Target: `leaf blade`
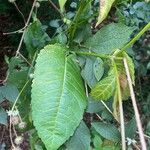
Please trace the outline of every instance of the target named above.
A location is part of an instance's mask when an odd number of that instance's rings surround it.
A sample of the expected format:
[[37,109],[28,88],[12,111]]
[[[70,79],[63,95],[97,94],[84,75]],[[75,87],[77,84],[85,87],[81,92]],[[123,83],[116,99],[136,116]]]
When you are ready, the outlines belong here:
[[106,0],[100,0],[100,7],[98,21],[96,24],[97,27],[107,16],[115,0],[108,0],[110,1]]
[[97,84],[96,85],[92,90],[91,92],[91,96],[96,100],[106,100],[110,98],[113,94],[115,88],[116,80],[115,76],[113,75],[111,75],[103,79]]
[[68,0],[59,0],[59,4],[61,12],[63,12],[65,4],[67,1]]
[[112,53],[114,50],[115,49],[122,48],[124,44],[126,44],[129,40],[130,36],[133,31],[133,27],[127,27],[126,25],[118,23],[112,23],[108,25],[99,30],[95,35],[87,39],[85,43],[84,42],[85,47],[89,48],[92,51],[97,53],[108,54]]
[[120,140],[120,134],[118,130],[114,125],[110,124],[108,124],[100,122],[93,122],[92,125],[93,128],[103,137],[107,139],[115,142],[119,142]]
[[40,137],[44,143],[47,148],[53,150],[57,149],[71,136],[76,128],[79,124],[82,118],[83,113],[86,106],[86,98],[83,85],[79,71],[79,69],[72,59],[71,57],[66,57],[66,48],[59,45],[48,45],[41,51],[38,57],[35,70],[35,77],[33,81],[32,90],[32,107],[33,111],[32,116],[33,116],[34,124],[37,130]]

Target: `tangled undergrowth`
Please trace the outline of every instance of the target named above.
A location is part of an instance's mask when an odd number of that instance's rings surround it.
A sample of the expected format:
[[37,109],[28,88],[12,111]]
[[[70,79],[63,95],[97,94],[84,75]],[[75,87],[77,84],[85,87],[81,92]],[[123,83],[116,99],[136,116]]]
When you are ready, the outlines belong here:
[[85,0],[60,0],[56,1],[46,0],[24,0],[20,1],[14,0],[11,0],[0,3],[0,57],[0,117],[0,149],[24,150],[42,150],[46,149],[51,150],[87,150],[91,149],[96,150],[129,150],[150,149],[150,112],[149,114],[150,100],[150,31],[148,31],[150,27],[150,1],[120,0]]

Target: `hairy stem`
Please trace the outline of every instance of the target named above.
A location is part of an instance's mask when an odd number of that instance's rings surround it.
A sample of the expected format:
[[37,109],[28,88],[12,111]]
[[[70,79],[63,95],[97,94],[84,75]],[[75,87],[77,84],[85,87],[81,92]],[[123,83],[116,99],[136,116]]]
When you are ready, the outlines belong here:
[[[25,25],[25,28],[27,27],[30,21],[32,14],[33,11],[36,3],[36,0],[34,0],[33,5],[32,3],[32,7],[29,14],[27,21]],[[26,29],[25,29],[23,33],[19,44],[16,52],[16,55],[17,57],[21,48],[21,44],[22,45],[25,34]]]
[[126,73],[129,86],[131,98],[135,114],[135,116],[136,120],[139,133],[140,140],[141,144],[142,150],[147,150],[146,145],[145,139],[144,138],[144,134],[142,128],[142,124],[141,122],[139,113],[138,108],[136,102],[135,96],[132,84],[132,82],[129,71],[128,64],[126,58],[123,59],[123,60],[125,68]]
[[75,53],[79,55],[91,56],[103,58],[101,59],[111,59],[113,57],[115,59],[123,60],[122,59],[122,57],[116,57],[108,55],[103,54],[99,54],[90,52],[74,52],[73,50],[73,53]]
[[129,43],[128,43],[120,50],[123,51],[130,47],[143,35],[150,27],[150,22],[136,35]]

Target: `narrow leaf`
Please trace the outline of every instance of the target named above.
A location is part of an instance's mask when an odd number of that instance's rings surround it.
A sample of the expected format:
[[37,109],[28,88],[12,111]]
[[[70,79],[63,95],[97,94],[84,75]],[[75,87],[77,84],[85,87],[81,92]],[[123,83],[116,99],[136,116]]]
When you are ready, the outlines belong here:
[[102,80],[97,84],[96,85],[92,90],[91,92],[91,96],[96,100],[105,100],[109,99],[113,94],[115,89],[116,82],[115,84],[116,80],[115,76],[111,75],[112,76],[109,76],[105,78]]
[[61,12],[65,11],[64,10],[65,2],[66,4],[67,0],[59,0],[59,4]]
[[88,57],[87,59],[86,57],[86,61],[84,66],[81,72],[81,74],[83,78],[90,88],[92,88],[94,86],[96,86],[94,85],[98,82],[95,76],[93,71],[91,70],[93,70],[93,66],[96,59],[92,57]]
[[102,77],[104,73],[104,71],[103,60],[101,58],[97,58],[94,64],[93,69],[94,74],[97,80],[99,81]]
[[98,21],[96,24],[97,27],[107,16],[115,0],[100,0],[100,7]]
[[32,106],[32,114],[34,125],[38,132],[39,137],[41,138],[47,149],[52,150],[56,150],[72,135],[82,119],[84,111],[86,107],[86,98],[84,90],[84,86],[80,75],[80,71],[76,63],[72,59],[72,57],[66,55],[67,49],[59,45],[48,45],[41,51],[36,61],[34,77],[32,88],[32,96],[31,94],[32,100],[31,102]]

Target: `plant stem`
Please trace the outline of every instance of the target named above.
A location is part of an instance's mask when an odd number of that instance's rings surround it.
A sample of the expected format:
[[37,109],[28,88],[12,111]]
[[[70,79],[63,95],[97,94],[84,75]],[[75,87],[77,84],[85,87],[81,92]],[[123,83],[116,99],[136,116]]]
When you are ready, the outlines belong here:
[[118,70],[116,64],[114,60],[112,60],[113,62],[113,66],[114,64],[115,71],[117,82],[117,90],[116,88],[117,92],[117,93],[119,105],[120,118],[121,132],[122,146],[122,150],[126,150],[126,146],[125,135],[125,130],[124,115],[122,103],[122,97],[121,93],[120,84]]
[[73,53],[75,53],[79,55],[92,56],[98,57],[104,59],[111,59],[113,57],[115,59],[123,60],[122,59],[122,57],[116,57],[108,55],[103,54],[99,54],[90,52],[74,52],[73,50]]
[[130,47],[143,35],[150,27],[150,22],[136,35],[129,43],[128,43],[120,50],[123,51]]
[[23,19],[24,23],[25,25],[26,23],[26,22],[25,18],[23,14],[16,3],[15,1],[14,4],[17,10],[21,15]]
[[[36,3],[36,0],[34,0],[33,5],[32,3],[32,7],[29,14],[26,24],[25,23],[25,28],[27,27],[30,21],[32,14],[33,11]],[[16,52],[16,56],[18,56],[21,46],[22,45],[25,34],[26,29],[24,29],[24,31],[21,38],[20,42],[18,46],[18,48]]]
[[132,82],[129,71],[128,64],[126,58],[123,59],[123,60],[125,68],[126,73],[129,86],[131,98],[135,114],[135,116],[136,120],[139,133],[140,140],[141,144],[142,150],[147,150],[146,145],[145,139],[144,138],[144,134],[142,128],[142,124],[141,122],[139,113],[138,108],[136,102],[135,96],[132,84]]
[[17,102],[20,96],[29,82],[29,80],[28,80],[23,87],[17,97],[13,105],[11,110],[13,111],[15,108]]
[[61,16],[61,17],[65,17],[64,16],[59,9],[52,1],[53,0],[49,0],[50,3],[53,7]]

